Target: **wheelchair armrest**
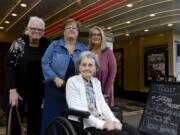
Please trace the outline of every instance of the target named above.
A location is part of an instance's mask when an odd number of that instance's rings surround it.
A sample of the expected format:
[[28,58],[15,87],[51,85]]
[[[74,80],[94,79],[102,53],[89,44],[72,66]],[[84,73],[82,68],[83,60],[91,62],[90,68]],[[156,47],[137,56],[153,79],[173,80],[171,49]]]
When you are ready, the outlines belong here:
[[71,115],[83,118],[88,118],[90,115],[91,114],[87,111],[85,111],[77,110],[73,109],[70,108],[66,110],[65,113],[67,115]]

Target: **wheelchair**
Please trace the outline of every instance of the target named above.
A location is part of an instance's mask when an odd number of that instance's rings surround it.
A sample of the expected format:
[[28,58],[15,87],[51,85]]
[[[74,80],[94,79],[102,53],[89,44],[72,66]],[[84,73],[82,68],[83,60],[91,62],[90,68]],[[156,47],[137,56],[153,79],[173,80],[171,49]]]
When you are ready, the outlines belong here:
[[[63,114],[63,116],[61,116],[54,118],[47,128],[46,133],[45,135],[92,135],[89,132],[84,129],[83,128],[83,120],[84,118],[88,118],[90,114],[89,112],[75,110],[73,109],[67,109]],[[111,108],[111,109],[116,117],[120,120],[122,120],[122,113],[119,109],[119,108],[115,106],[116,107]]]
[[46,135],[81,135],[79,134],[84,135],[90,135],[89,133],[84,130],[83,129],[83,118],[88,118],[90,114],[89,112],[81,111],[70,109],[66,110],[63,114],[63,116],[61,116],[54,118],[50,124],[49,125],[46,131]]

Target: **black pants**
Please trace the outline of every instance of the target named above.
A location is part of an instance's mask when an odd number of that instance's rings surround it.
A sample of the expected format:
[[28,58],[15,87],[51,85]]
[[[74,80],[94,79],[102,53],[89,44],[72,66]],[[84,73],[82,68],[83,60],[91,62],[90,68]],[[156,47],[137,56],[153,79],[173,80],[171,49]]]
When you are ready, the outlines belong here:
[[130,125],[126,123],[123,123],[123,126],[121,131],[117,130],[108,131],[104,130],[101,130],[93,128],[88,128],[85,130],[89,132],[93,135],[140,135],[140,133],[136,130],[138,129],[136,129]]
[[[21,117],[21,119],[23,119],[25,115],[25,105],[27,105],[27,135],[38,135],[40,134],[41,118],[42,109],[41,108],[42,102],[42,98],[34,95],[30,98],[24,99],[19,101],[18,109]],[[16,112],[15,107],[14,107],[12,111],[12,119],[11,124],[12,122],[11,129],[11,135],[20,135],[20,125],[18,121]]]
[[141,135],[137,129],[127,123],[123,123],[123,131],[124,129],[127,133],[128,132],[129,135]]
[[130,125],[126,123],[123,123],[122,130],[115,130],[109,131],[105,130],[97,129],[93,127],[87,128],[84,130],[83,130],[83,126],[82,123],[76,122],[72,122],[71,120],[72,125],[73,124],[75,131],[76,129],[77,135],[83,135],[83,132],[85,131],[91,133],[93,135],[140,135],[140,134],[137,130],[137,129]]
[[112,130],[110,131],[98,129],[91,127],[89,128],[88,128],[85,130],[91,133],[91,135],[129,135],[126,131],[122,130]]

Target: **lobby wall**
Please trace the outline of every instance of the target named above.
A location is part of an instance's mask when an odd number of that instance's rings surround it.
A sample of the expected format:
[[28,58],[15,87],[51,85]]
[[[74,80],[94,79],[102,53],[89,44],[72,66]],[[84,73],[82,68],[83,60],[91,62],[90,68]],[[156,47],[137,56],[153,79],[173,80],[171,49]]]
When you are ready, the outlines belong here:
[[161,45],[167,45],[168,49],[168,65],[169,75],[174,75],[174,54],[173,48],[174,50],[173,40],[173,36],[174,32],[172,31],[165,31],[163,32],[159,32],[142,36],[134,38],[129,38],[129,39],[125,41],[115,40],[114,45],[114,49],[118,49],[120,48],[124,50],[124,61],[123,59],[124,65],[124,90],[127,91],[147,92],[149,89],[149,87],[146,87],[144,84],[144,49],[148,47],[155,47]]

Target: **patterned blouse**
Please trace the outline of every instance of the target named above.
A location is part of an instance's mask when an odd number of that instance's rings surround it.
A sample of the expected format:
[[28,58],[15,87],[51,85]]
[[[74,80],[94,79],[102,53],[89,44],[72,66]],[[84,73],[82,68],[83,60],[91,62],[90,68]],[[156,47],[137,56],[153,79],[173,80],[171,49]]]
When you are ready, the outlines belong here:
[[92,82],[89,82],[84,79],[85,86],[87,99],[88,104],[88,108],[91,114],[96,117],[100,117],[100,114],[97,109],[96,104],[96,99],[92,84],[90,83]]

